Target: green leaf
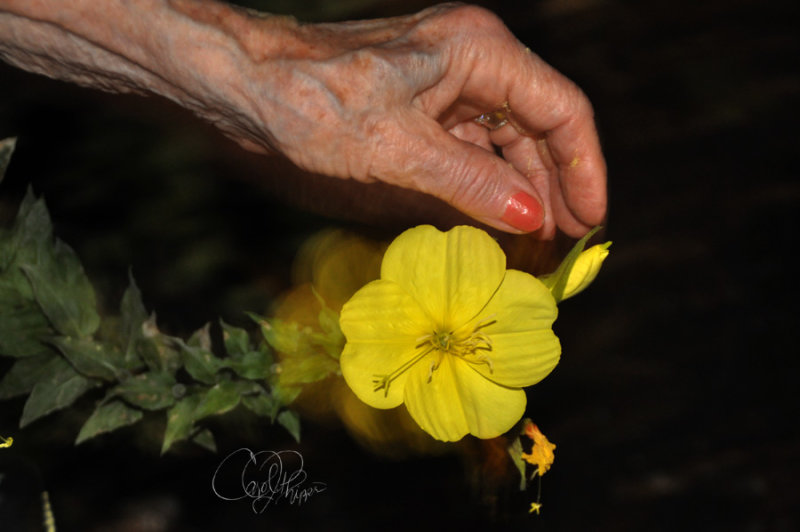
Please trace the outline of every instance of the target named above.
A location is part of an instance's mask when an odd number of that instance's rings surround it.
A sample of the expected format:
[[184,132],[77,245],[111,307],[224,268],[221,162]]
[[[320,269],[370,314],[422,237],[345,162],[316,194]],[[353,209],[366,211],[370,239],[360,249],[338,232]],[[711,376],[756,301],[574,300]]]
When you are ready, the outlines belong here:
[[142,411],[131,407],[120,401],[112,401],[112,402],[100,405],[96,409],[84,424],[75,442],[75,446],[102,433],[110,432],[119,428],[133,424],[139,421],[144,416]]
[[148,410],[158,410],[172,406],[176,402],[175,394],[173,389],[177,384],[172,374],[162,371],[152,371],[128,378],[113,389],[109,394],[120,397],[130,404]]
[[278,423],[286,429],[299,444],[300,441],[300,424],[299,415],[295,412],[291,410],[284,410],[278,415],[277,419]]
[[309,351],[302,353],[287,355],[283,358],[279,364],[279,380],[282,384],[287,385],[307,384],[321,380],[329,376],[337,373],[340,369],[338,361],[325,354],[315,351]]
[[241,356],[237,359],[231,359],[227,360],[227,366],[242,377],[249,379],[269,379],[274,373],[274,360],[267,345],[263,343],[258,351],[251,351]]
[[16,145],[16,137],[10,137],[12,138],[7,138],[0,141],[0,182],[2,182],[7,168]]
[[42,372],[42,376],[34,386],[23,409],[20,427],[24,427],[33,421],[52,412],[66,407],[70,405],[85,392],[99,384],[98,382],[87,378],[80,374],[67,362],[59,357],[50,360]]
[[249,335],[246,330],[229,325],[220,319],[220,324],[223,330],[223,339],[225,348],[228,355],[235,359],[245,356],[251,352]]
[[181,340],[162,334],[157,327],[155,312],[141,326],[142,336],[140,340],[136,345],[137,351],[145,363],[151,370],[158,371],[164,371],[174,374],[182,364],[181,353],[175,348],[180,346]]
[[223,380],[207,390],[193,415],[194,420],[199,420],[207,416],[222,414],[231,410],[238,405],[242,395],[258,391],[258,385],[241,381]]
[[167,424],[161,451],[162,455],[168,451],[174,443],[187,439],[191,434],[193,430],[194,419],[193,414],[203,397],[198,394],[194,394],[186,396],[169,409],[167,413]]
[[181,349],[182,360],[185,368],[190,375],[196,380],[206,384],[214,384],[216,381],[216,372],[226,365],[210,351],[211,344],[209,332],[209,323],[202,328],[194,333],[187,343],[177,339],[176,340]]
[[77,257],[70,247],[57,239],[48,259],[38,264],[25,264],[21,266],[32,286],[35,298],[55,329],[65,336],[88,337],[97,330],[100,320],[96,307],[94,291]]
[[[0,271],[7,270],[6,275],[23,275],[18,266],[24,264],[38,264],[41,257],[46,256],[53,244],[53,235],[51,221],[44,200],[35,198],[30,186],[20,205],[9,240],[3,247],[0,257]],[[27,298],[33,300],[33,294],[26,278],[23,295]]]
[[273,383],[271,389],[271,394],[280,405],[287,405],[292,403],[302,391],[302,386],[288,386],[278,382],[279,383]]
[[251,395],[242,397],[242,403],[250,410],[259,416],[268,417],[274,422],[275,419],[282,404],[274,397],[265,393],[261,393],[257,395]]
[[11,312],[0,312],[0,355],[9,356],[18,358],[35,356],[48,353],[52,350],[42,343],[41,339],[50,336],[53,332],[47,319],[38,308],[27,306]]
[[200,446],[212,452],[212,453],[216,453],[217,449],[214,437],[209,429],[202,429],[196,434],[191,438],[191,441]]
[[69,362],[82,374],[89,377],[94,377],[110,381],[116,381],[124,367],[124,363],[122,355],[116,347],[87,338],[58,337],[50,339],[50,343],[57,347]]
[[0,382],[0,400],[8,399],[16,396],[30,393],[36,383],[44,374],[50,362],[54,359],[61,358],[52,351],[46,354],[28,357],[18,360],[14,364],[5,374]]
[[139,357],[137,353],[137,347],[143,339],[143,326],[148,317],[147,313],[142,300],[141,292],[136,284],[131,271],[129,271],[129,285],[124,294],[121,302],[120,311],[125,367],[130,369],[139,365]]
[[551,274],[539,277],[539,278],[550,290],[557,303],[563,300],[563,296],[571,270],[578,257],[584,249],[586,244],[593,235],[602,228],[598,225],[576,243],[556,270]]

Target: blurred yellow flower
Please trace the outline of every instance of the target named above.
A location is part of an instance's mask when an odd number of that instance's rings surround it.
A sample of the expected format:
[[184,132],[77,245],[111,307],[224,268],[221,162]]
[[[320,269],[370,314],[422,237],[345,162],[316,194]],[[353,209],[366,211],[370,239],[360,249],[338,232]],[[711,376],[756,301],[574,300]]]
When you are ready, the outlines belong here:
[[532,502],[531,505],[531,509],[530,507],[529,513],[533,513],[535,512],[538,516],[540,513],[540,509],[541,511],[542,504],[538,502]]
[[523,453],[521,457],[529,463],[538,467],[537,473],[540,477],[549,470],[554,460],[554,452],[556,445],[552,444],[536,425],[528,420],[524,429],[524,434],[533,440],[534,444],[530,454]]
[[607,242],[603,244],[598,244],[580,253],[570,271],[567,280],[562,299],[566,299],[575,295],[582,291],[592,283],[598,274],[603,262],[609,254],[608,250],[612,243]]
[[527,399],[523,387],[537,383],[551,372],[560,358],[560,344],[551,327],[558,311],[550,290],[530,274],[506,269],[505,254],[486,232],[464,225],[443,233],[431,226],[420,226],[402,233],[387,249],[381,267],[381,278],[360,289],[342,308],[340,323],[346,342],[340,361],[345,382],[362,401],[376,408],[394,408],[404,403],[415,422],[436,439],[453,442],[470,433],[480,438],[493,438],[509,430],[523,415]]
[[12,437],[5,438],[1,436],[0,437],[0,448],[8,448],[12,446],[13,442],[14,441]]

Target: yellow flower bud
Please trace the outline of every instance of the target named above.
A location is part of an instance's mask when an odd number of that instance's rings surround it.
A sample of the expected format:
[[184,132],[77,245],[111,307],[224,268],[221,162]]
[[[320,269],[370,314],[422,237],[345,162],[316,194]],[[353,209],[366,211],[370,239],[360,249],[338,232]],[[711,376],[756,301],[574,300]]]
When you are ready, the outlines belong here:
[[608,255],[611,242],[596,245],[580,253],[569,273],[562,300],[573,296],[584,290],[596,277],[601,267],[603,262]]

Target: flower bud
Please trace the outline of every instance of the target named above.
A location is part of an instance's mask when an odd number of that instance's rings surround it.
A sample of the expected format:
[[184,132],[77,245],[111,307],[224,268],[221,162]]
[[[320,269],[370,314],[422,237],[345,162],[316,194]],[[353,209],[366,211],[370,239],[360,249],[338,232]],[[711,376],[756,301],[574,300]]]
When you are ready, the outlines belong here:
[[573,296],[584,290],[596,277],[601,267],[603,262],[608,255],[611,242],[596,245],[580,253],[568,275],[568,277],[562,298],[562,300]]

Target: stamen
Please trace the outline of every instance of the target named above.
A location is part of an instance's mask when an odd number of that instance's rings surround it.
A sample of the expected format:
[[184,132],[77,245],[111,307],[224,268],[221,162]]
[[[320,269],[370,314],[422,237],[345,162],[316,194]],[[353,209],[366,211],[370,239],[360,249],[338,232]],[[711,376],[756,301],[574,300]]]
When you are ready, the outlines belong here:
[[388,392],[390,384],[394,380],[424,357],[434,349],[434,347],[430,347],[430,348],[416,355],[391,373],[386,375],[374,374],[375,379],[373,379],[374,391],[376,392],[382,389],[384,390],[384,397],[388,396]]

